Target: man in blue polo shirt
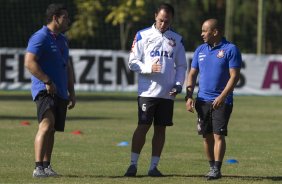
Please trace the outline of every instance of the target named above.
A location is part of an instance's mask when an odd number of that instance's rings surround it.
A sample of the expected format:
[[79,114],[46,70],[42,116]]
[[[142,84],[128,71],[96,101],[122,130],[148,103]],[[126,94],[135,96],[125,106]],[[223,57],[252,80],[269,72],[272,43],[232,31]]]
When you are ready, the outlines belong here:
[[66,114],[67,108],[72,109],[75,105],[75,98],[73,72],[71,65],[68,61],[69,57],[69,52],[67,39],[62,33],[68,29],[70,23],[66,7],[60,4],[50,4],[46,10],[47,25],[42,27],[42,28],[33,34],[29,40],[25,57],[25,67],[29,70],[32,75],[31,80],[32,82],[31,87],[32,97],[37,106],[37,114],[39,125],[38,131],[36,135],[34,143],[35,153],[35,168],[33,172],[33,177],[38,177],[57,176],[57,174],[52,168],[50,164],[54,141],[54,137],[55,131],[64,131]]
[[[203,23],[201,35],[205,43],[199,46],[196,50],[194,54],[190,70],[187,78],[186,95],[185,99],[187,111],[193,112],[194,104],[198,115],[198,122],[197,126],[199,134],[203,136],[205,152],[210,166],[210,170],[207,175],[207,179],[217,179],[221,178],[221,167],[226,148],[225,136],[227,136],[227,127],[233,106],[233,90],[239,79],[241,64],[242,61],[239,49],[233,44],[227,41],[223,36],[223,26],[215,19],[208,19]],[[199,74],[199,89],[195,104],[192,97],[198,74]]]

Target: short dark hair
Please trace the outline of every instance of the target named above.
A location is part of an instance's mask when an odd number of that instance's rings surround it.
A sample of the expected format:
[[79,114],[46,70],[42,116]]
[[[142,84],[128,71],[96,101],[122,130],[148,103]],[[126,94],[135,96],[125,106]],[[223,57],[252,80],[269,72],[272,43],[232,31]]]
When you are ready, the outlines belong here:
[[46,22],[47,24],[51,22],[52,22],[53,17],[54,15],[60,17],[58,16],[62,15],[62,10],[66,10],[68,9],[64,6],[66,5],[60,4],[50,4],[47,9],[46,12]]
[[158,8],[157,8],[155,13],[157,14],[162,10],[166,11],[167,13],[171,13],[172,17],[174,17],[174,10],[173,6],[169,5],[171,4],[165,3],[161,3],[163,4],[160,4]]

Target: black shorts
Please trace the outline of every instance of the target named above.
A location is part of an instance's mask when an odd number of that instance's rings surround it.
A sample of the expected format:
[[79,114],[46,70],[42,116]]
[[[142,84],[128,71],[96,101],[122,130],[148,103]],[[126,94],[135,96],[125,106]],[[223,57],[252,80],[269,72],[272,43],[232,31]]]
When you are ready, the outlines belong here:
[[139,121],[138,119],[138,124],[152,124],[153,120],[154,120],[154,125],[167,126],[172,126],[173,124],[172,120],[173,116],[173,112],[174,102],[173,100],[160,98],[142,97],[138,96],[138,115]]
[[198,132],[199,135],[203,135],[203,137],[208,134],[212,133],[220,135],[224,135],[227,136],[227,131],[228,133],[227,127],[231,113],[232,113],[233,105],[227,104],[222,105],[219,109],[215,110],[212,106],[212,102],[206,102],[197,100],[195,104],[195,108],[198,114],[197,126]]
[[56,131],[60,131],[62,132],[64,131],[66,115],[67,110],[68,100],[63,99],[55,95],[54,97],[49,94],[48,95],[46,90],[39,92],[35,99],[35,102],[37,106],[37,116],[39,124],[42,121],[44,113],[48,110],[51,109],[52,113],[53,112],[55,119],[55,123],[54,127]]

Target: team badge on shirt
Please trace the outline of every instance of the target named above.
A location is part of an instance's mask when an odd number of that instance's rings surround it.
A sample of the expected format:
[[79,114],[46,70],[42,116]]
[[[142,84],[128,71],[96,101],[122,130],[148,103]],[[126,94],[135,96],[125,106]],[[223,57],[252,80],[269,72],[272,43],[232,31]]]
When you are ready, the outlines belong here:
[[224,56],[224,50],[219,50],[217,56],[219,58],[223,58]]
[[176,46],[176,42],[175,39],[171,38],[170,37],[168,43],[171,47],[175,47]]

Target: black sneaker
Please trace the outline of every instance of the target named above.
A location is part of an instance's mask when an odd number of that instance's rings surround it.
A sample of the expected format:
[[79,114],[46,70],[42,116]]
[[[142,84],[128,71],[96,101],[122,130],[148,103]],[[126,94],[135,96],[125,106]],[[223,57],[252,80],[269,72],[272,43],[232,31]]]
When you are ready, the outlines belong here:
[[209,171],[205,176],[205,177],[209,177],[212,173],[214,168],[212,167],[211,166]]
[[207,180],[211,180],[220,179],[222,176],[220,170],[219,170],[215,168],[210,172],[209,176],[207,176]]
[[125,174],[123,175],[127,177],[132,177],[136,176],[137,170],[136,166],[134,165],[130,165],[127,170]]
[[45,175],[46,174],[49,178],[49,176],[52,177],[57,177],[58,175],[52,168],[50,164],[47,168],[44,168]]
[[163,177],[164,176],[157,168],[156,166],[154,169],[148,171],[148,176],[155,177]]
[[44,172],[44,170],[42,166],[41,166],[39,166],[35,168],[32,175],[34,178],[44,178],[49,176]]

